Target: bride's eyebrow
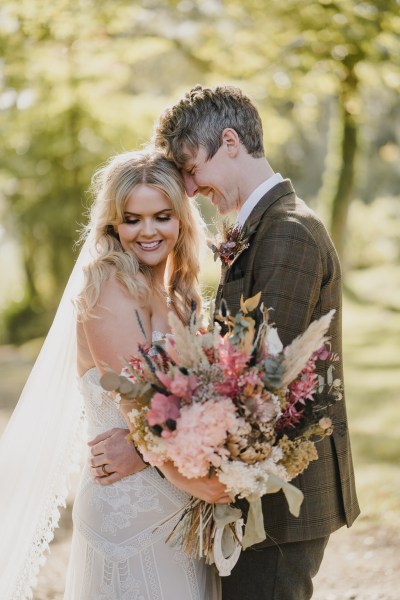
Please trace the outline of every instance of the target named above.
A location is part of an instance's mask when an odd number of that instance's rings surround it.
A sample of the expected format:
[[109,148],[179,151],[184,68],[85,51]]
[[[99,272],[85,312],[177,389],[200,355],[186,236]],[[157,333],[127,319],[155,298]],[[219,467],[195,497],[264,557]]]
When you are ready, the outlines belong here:
[[[172,213],[174,209],[170,208],[165,208],[167,209],[164,209],[153,214],[156,215],[156,216],[165,213]],[[124,215],[134,216],[138,216],[139,217],[143,215],[140,213],[136,213],[128,211],[124,211]]]

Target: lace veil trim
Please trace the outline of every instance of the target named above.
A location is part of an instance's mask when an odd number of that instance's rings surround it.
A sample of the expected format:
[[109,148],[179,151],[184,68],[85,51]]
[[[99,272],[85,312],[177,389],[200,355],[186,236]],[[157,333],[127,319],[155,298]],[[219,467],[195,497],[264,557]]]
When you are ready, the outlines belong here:
[[65,506],[68,489],[69,473],[78,465],[82,443],[82,415],[83,405],[76,372],[76,319],[72,299],[76,297],[83,284],[83,266],[91,260],[90,243],[86,240],[65,290],[52,325],[11,418],[0,441],[0,471],[2,480],[0,492],[0,563],[1,567],[0,590],[0,600],[24,600],[32,597],[31,587],[35,585],[39,568],[45,561],[44,554],[54,536],[54,530],[60,519],[59,507]]

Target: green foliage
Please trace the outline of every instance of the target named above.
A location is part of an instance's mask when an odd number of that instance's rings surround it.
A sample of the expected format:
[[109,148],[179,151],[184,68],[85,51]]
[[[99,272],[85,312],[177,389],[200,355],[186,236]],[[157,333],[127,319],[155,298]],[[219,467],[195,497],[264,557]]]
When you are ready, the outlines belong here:
[[31,298],[26,298],[21,301],[12,303],[7,307],[3,314],[1,333],[2,342],[8,344],[20,344],[28,340],[39,338],[43,333],[43,331],[47,331],[51,323],[51,319],[47,313],[43,311],[43,307],[32,302]]
[[398,197],[388,197],[384,198],[377,198],[372,204],[366,204],[356,199],[352,204],[349,216],[349,231],[346,241],[346,261],[349,269],[363,269],[388,265],[398,265],[400,261],[400,203]]

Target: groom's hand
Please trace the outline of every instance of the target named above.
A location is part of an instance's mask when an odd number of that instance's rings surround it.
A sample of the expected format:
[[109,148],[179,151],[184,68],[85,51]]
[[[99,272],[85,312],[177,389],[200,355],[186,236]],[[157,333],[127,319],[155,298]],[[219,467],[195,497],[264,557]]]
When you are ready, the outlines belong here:
[[102,485],[108,485],[120,480],[129,475],[139,472],[148,466],[143,461],[137,452],[132,442],[126,439],[129,429],[114,428],[99,435],[87,443],[91,449],[91,472],[96,482]]

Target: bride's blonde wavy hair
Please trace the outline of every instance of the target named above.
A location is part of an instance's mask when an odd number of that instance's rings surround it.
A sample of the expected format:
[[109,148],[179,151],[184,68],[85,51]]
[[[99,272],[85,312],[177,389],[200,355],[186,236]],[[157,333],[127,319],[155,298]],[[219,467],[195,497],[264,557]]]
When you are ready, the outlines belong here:
[[124,211],[127,200],[135,186],[144,184],[159,190],[169,198],[172,204],[174,214],[178,218],[180,226],[177,243],[168,257],[165,276],[165,288],[173,310],[183,322],[188,322],[194,306],[199,310],[201,305],[201,295],[198,280],[201,246],[205,244],[205,227],[196,205],[187,198],[180,172],[175,165],[158,152],[150,148],[145,150],[127,152],[113,157],[93,175],[91,188],[95,199],[90,211],[90,218],[84,235],[89,237],[96,256],[94,260],[85,269],[85,281],[83,289],[76,302],[80,321],[91,317],[99,298],[102,283],[109,278],[113,271],[129,292],[144,305],[157,286],[153,280],[151,267],[140,263],[133,252],[125,252],[119,240],[117,226],[124,221]]

